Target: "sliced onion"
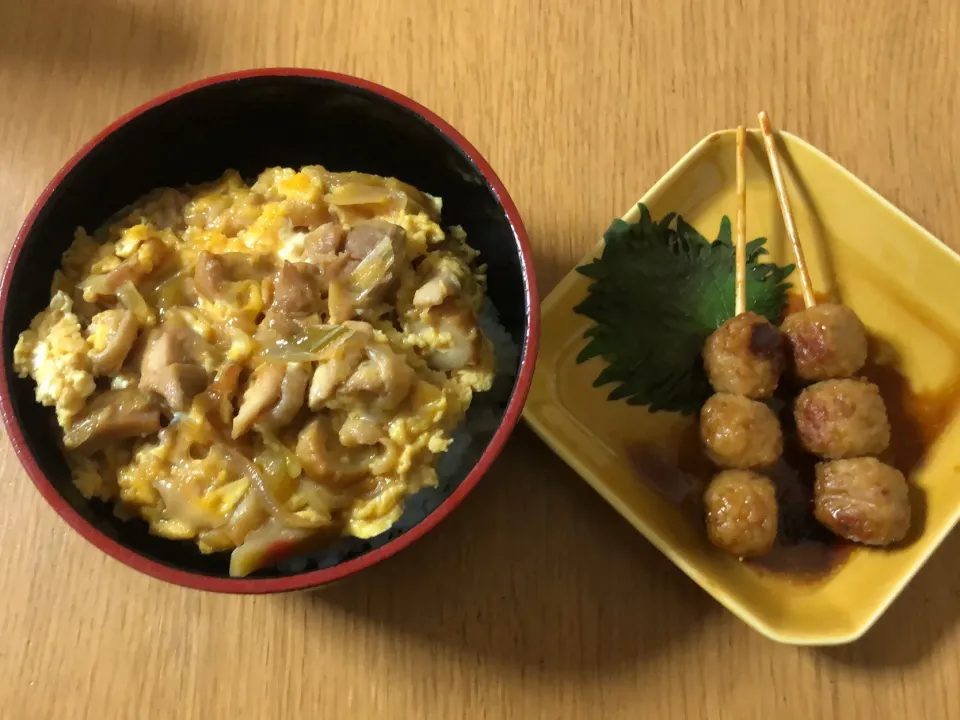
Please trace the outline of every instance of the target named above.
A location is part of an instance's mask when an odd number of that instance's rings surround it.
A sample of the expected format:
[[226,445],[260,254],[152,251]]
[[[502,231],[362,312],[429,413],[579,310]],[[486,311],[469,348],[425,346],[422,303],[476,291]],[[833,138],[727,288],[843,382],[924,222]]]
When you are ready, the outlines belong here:
[[156,298],[156,305],[159,310],[163,311],[181,305],[188,304],[185,299],[186,289],[185,284],[187,277],[184,270],[180,270],[164,280],[154,290],[154,294]]
[[240,545],[248,535],[263,524],[271,516],[259,505],[257,494],[247,494],[232,514],[226,529],[227,533],[234,545]]
[[410,391],[415,378],[415,374],[402,358],[390,350],[376,343],[372,343],[366,348],[367,354],[376,367],[382,380],[384,388],[384,393],[379,399],[379,403],[383,408],[392,409],[396,407],[406,398]]
[[121,303],[132,312],[137,321],[142,324],[147,324],[152,315],[150,308],[143,297],[131,281],[127,281],[120,285],[116,294]]
[[316,512],[330,516],[333,511],[342,509],[350,504],[350,498],[335,494],[320,484],[310,479],[301,479],[297,494],[303,496],[311,508]]
[[303,530],[284,527],[282,521],[274,519],[252,531],[245,539],[231,554],[229,572],[232,577],[243,577],[289,554],[313,534]]
[[317,529],[323,525],[308,521],[289,511],[273,494],[261,469],[244,455],[234,446],[222,438],[218,438],[214,445],[230,463],[235,473],[249,478],[255,491],[264,508],[279,522],[286,527],[304,529]]
[[308,362],[320,360],[322,351],[336,341],[346,340],[354,332],[343,325],[315,325],[306,328],[302,334],[297,337],[291,339],[281,336],[277,336],[265,342],[261,340],[259,349],[257,354],[265,360],[283,362]]
[[360,262],[352,272],[350,278],[351,283],[355,291],[358,291],[357,300],[362,301],[368,294],[382,283],[395,262],[394,248],[390,238],[384,237],[377,244]]
[[353,182],[336,187],[333,191],[325,196],[324,200],[330,204],[340,206],[365,205],[378,205],[391,201],[394,197],[386,187],[363,183]]
[[104,295],[112,294],[107,278],[108,276],[104,274],[95,274],[89,276],[80,282],[78,286],[81,290],[83,295],[92,299]]

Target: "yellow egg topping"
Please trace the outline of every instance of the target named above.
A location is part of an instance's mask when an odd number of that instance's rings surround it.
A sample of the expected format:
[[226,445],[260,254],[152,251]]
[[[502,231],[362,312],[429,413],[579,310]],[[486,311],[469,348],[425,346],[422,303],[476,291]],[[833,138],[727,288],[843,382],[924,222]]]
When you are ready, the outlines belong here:
[[160,537],[195,542],[203,553],[231,551],[230,574],[241,577],[277,559],[281,548],[304,547],[343,535],[366,538],[381,534],[398,519],[406,497],[437,482],[435,464],[476,393],[490,388],[494,374],[493,348],[477,323],[485,292],[485,274],[461,229],[440,226],[441,201],[395,179],[309,167],[267,169],[250,186],[233,170],[209,185],[154,191],[91,236],[79,229],[53,281],[50,303],[21,335],[14,351],[15,371],[36,381],[36,401],[55,410],[74,483],[84,496],[112,502],[119,517],[142,517]]

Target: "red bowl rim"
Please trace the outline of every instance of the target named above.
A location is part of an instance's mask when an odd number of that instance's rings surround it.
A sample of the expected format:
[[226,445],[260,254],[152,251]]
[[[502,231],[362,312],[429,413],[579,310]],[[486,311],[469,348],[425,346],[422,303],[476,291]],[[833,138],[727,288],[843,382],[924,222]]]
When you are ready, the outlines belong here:
[[506,214],[519,244],[526,288],[527,331],[519,373],[501,424],[477,463],[453,493],[420,522],[396,538],[365,554],[332,567],[279,578],[235,578],[213,577],[177,569],[145,557],[127,548],[101,532],[80,515],[59,493],[42,472],[30,451],[14,413],[7,376],[5,354],[0,352],[0,414],[19,460],[44,498],[69,525],[88,541],[118,561],[152,577],[189,588],[215,592],[250,594],[285,592],[320,586],[343,578],[382,561],[408,546],[432,529],[458,506],[490,467],[518,421],[532,381],[539,338],[539,304],[530,243],[517,208],[490,165],[460,133],[436,114],[402,94],[372,82],[344,74],[312,69],[282,67],[244,70],[213,76],[184,85],[153,98],[114,121],[86,144],[66,163],[41,193],[19,230],[0,279],[0,314],[5,312],[12,275],[24,243],[38,214],[56,188],[79,161],[108,136],[140,114],[189,92],[224,82],[267,76],[295,76],[328,80],[372,92],[416,113],[437,128],[466,154],[491,186]]

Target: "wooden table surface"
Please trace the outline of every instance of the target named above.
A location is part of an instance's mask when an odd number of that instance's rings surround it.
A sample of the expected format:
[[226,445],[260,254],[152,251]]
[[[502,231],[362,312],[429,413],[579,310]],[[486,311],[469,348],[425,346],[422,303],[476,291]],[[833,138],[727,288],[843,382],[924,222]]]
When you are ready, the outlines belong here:
[[[4,439],[0,467],[0,714],[5,718],[755,718],[960,718],[960,573],[954,569],[960,535],[953,535],[870,634],[853,646],[820,650],[779,646],[759,636],[715,603],[621,519],[526,428],[520,428],[489,475],[450,520],[401,555],[327,591],[272,597],[226,597],[184,590],[136,574],[82,541],[44,504]],[[114,117],[159,93],[202,76],[251,66],[292,65],[327,68],[372,79],[416,98],[459,128],[491,162],[511,192],[527,224],[545,294],[595,242],[601,232],[697,141],[711,131],[753,121],[759,109],[830,154],[954,248],[960,247],[960,42],[960,2],[881,0],[602,2],[511,0],[417,0],[406,2],[239,0],[4,0],[0,17],[1,244],[6,249],[37,194],[71,153]]]

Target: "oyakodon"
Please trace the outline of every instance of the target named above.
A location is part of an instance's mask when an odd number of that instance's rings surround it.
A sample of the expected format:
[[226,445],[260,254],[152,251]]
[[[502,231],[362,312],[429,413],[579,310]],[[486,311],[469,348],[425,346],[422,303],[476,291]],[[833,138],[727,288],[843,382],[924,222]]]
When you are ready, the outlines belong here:
[[440,227],[441,201],[395,179],[309,167],[266,169],[251,186],[232,170],[212,185],[155,191],[92,236],[79,229],[53,281],[50,304],[21,336],[13,355],[17,373],[35,379],[37,401],[55,408],[74,482],[85,497],[113,501],[118,515],[144,517],[153,533],[172,539],[195,541],[203,552],[232,550],[230,573],[240,577],[274,560],[279,548],[320,542],[344,534],[367,538],[385,531],[400,515],[405,497],[437,481],[434,464],[476,393],[489,389],[493,379],[493,349],[476,322],[484,298],[485,276],[460,227]]

